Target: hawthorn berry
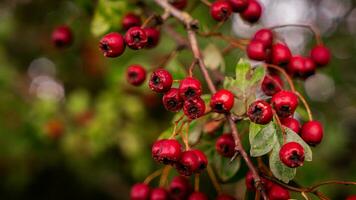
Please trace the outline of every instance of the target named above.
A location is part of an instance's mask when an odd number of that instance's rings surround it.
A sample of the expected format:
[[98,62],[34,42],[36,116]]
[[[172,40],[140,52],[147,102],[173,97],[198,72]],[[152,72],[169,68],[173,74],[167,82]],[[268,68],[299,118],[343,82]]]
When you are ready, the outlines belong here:
[[141,26],[142,22],[140,16],[137,15],[133,13],[130,12],[126,14],[122,19],[122,20],[121,24],[124,30],[127,30],[131,28],[131,27],[140,26]]
[[150,190],[149,186],[143,183],[137,183],[131,188],[130,197],[131,200],[149,200],[150,194]]
[[126,46],[124,40],[123,36],[121,34],[114,32],[113,32],[106,35],[101,39],[99,43],[99,47],[103,53],[105,57],[117,57],[121,55],[124,51]]
[[204,170],[207,166],[208,164],[208,160],[205,154],[201,151],[197,149],[193,149],[195,150],[192,150],[195,154],[197,157],[199,165],[198,169],[194,172],[196,173],[199,173]]
[[188,200],[208,200],[208,199],[207,195],[201,192],[193,192],[188,198]]
[[270,48],[272,46],[273,40],[273,34],[271,30],[269,29],[262,29],[258,30],[255,34],[253,38],[254,41],[258,41],[262,43],[263,43],[264,47],[266,48]]
[[306,78],[311,75],[314,74],[316,68],[314,63],[310,58],[306,58],[296,55],[298,56],[294,56],[291,58],[287,68],[288,73],[293,76],[295,77]]
[[186,199],[190,193],[192,189],[190,184],[187,178],[181,176],[177,176],[173,178],[168,188],[170,198],[173,200],[177,200]]
[[134,65],[130,65],[127,70],[126,75],[127,81],[131,84],[135,86],[139,86],[140,85],[145,81],[146,77],[146,71],[141,65],[135,64]]
[[169,3],[176,8],[180,10],[183,10],[187,5],[187,0],[168,0]]
[[304,161],[304,149],[299,143],[295,142],[291,142],[284,144],[281,148],[279,154],[280,160],[287,166],[291,168],[295,168],[303,165]]
[[290,199],[290,194],[288,190],[278,185],[274,184],[271,188],[268,193],[268,196],[270,200],[286,200]]
[[179,90],[180,96],[181,96],[183,100],[187,100],[195,98],[201,96],[202,92],[202,88],[201,83],[199,80],[192,77],[188,77],[180,81]]
[[272,45],[271,54],[271,62],[276,65],[283,65],[288,64],[292,56],[290,49],[285,44],[279,43],[275,43],[277,44]]
[[179,90],[176,88],[172,88],[162,96],[164,97],[162,98],[164,107],[169,111],[173,112],[177,112],[183,107],[183,103],[184,103],[182,99],[179,94]]
[[269,74],[264,77],[264,78],[261,85],[261,88],[264,93],[269,96],[272,96],[283,89],[283,82],[279,75],[275,74]]
[[154,143],[151,150],[152,156],[154,160],[160,163],[166,164],[172,164],[180,159],[180,157],[182,153],[182,147],[180,143],[177,140],[173,139],[161,139],[163,140],[159,140]]
[[323,127],[321,123],[318,121],[314,120],[312,121],[311,121],[304,123],[301,129],[300,133],[303,140],[310,145],[314,146],[320,143],[323,137]]
[[132,27],[129,29],[127,31],[125,35],[125,42],[127,45],[129,47],[134,50],[138,50],[141,49],[147,45],[148,39],[145,31],[141,28],[136,26],[137,27]]
[[264,43],[260,41],[256,40],[252,40],[247,46],[246,51],[249,58],[254,60],[261,61],[265,60],[267,55],[266,54],[266,49]]
[[199,150],[190,150],[183,152],[179,161],[180,162],[175,163],[175,166],[178,172],[182,175],[186,176],[190,176],[195,173],[199,173],[206,168],[206,167],[208,163],[207,159],[204,153]]
[[217,21],[225,21],[230,17],[232,13],[232,9],[230,3],[226,0],[219,0],[214,2],[213,2],[210,7],[210,15]]
[[223,134],[217,138],[215,145],[216,150],[221,156],[230,158],[234,156],[235,152],[235,142],[233,137],[232,134]]
[[225,194],[219,194],[221,195],[217,196],[216,200],[237,200],[235,198],[229,195]]
[[157,46],[158,43],[160,39],[160,31],[158,29],[154,28],[147,28],[143,29],[147,37],[147,46],[146,44],[145,48],[152,48],[156,46]]
[[261,16],[262,12],[262,8],[260,4],[260,3],[255,0],[247,0],[248,4],[247,6],[240,14],[242,18],[243,19],[251,23],[257,22]]
[[210,102],[210,106],[214,112],[220,113],[224,113],[229,112],[232,108],[234,104],[234,96],[229,90],[221,89],[212,96]]
[[282,118],[281,120],[281,124],[286,127],[290,129],[296,133],[299,134],[300,129],[300,125],[299,121],[292,117],[288,117],[290,118]]
[[316,45],[311,51],[310,55],[311,59],[315,62],[315,64],[319,66],[323,66],[327,65],[330,61],[331,55],[329,49],[322,45]]
[[351,195],[347,197],[346,200],[356,200],[356,195]]
[[153,72],[149,81],[149,86],[151,90],[155,92],[162,93],[166,92],[170,90],[173,82],[173,78],[172,76],[167,70],[163,69],[158,69]]
[[61,48],[66,47],[70,45],[71,45],[72,41],[73,41],[73,37],[72,32],[69,26],[65,25],[63,25],[55,28],[52,33],[52,43],[56,46],[54,47]]
[[151,190],[150,196],[150,200],[168,200],[169,198],[169,196],[167,192],[164,188],[155,188]]
[[235,12],[240,12],[244,11],[247,7],[248,5],[248,1],[246,0],[229,0],[229,2],[231,6],[232,11]]
[[198,98],[191,99],[184,101],[183,108],[184,113],[190,120],[196,119],[204,115],[205,111],[206,108],[205,103],[200,97],[196,97]]
[[253,175],[251,171],[248,171],[245,176],[245,183],[247,190],[251,191],[255,191],[255,185]]
[[285,118],[291,116],[292,116],[298,105],[298,98],[293,92],[289,91],[282,90],[274,95],[272,97],[271,103],[277,114],[279,116],[283,118]]
[[272,120],[273,116],[272,108],[270,105],[270,104],[263,100],[258,100],[254,102],[249,106],[247,113],[248,116],[251,121],[257,124],[266,124],[270,122]]

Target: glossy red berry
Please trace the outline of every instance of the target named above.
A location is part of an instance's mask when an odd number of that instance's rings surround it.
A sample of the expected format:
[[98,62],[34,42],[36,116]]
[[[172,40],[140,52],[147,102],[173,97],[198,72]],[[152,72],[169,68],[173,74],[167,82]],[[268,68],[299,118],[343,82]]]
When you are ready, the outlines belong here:
[[167,70],[163,69],[158,69],[153,72],[149,81],[149,86],[151,90],[159,93],[163,93],[169,91],[171,88],[173,82],[173,78],[172,76]]
[[52,42],[57,48],[61,48],[66,47],[72,44],[73,38],[72,32],[69,26],[65,25],[63,25],[55,28],[52,33]]
[[245,176],[245,183],[247,190],[251,191],[255,191],[255,185],[253,175],[251,171],[248,171]]
[[133,64],[135,65],[130,65],[127,70],[126,75],[127,81],[131,84],[135,86],[139,86],[140,85],[145,81],[146,77],[146,71],[141,65]]
[[266,49],[264,44],[263,43],[263,42],[255,40],[253,40],[247,45],[246,52],[247,50],[247,55],[250,59],[254,60],[261,61],[265,60],[267,55],[266,53]]
[[187,0],[169,0],[168,2],[173,6],[178,9],[181,10],[183,10],[187,5]]
[[150,190],[149,186],[143,183],[137,183],[131,188],[130,197],[131,200],[149,200],[150,194]]
[[179,89],[180,96],[181,96],[183,100],[186,100],[196,98],[201,96],[202,92],[202,88],[201,84],[199,80],[192,77],[187,77],[180,82]]
[[177,163],[175,163],[175,166],[178,172],[182,175],[186,176],[190,176],[195,173],[199,173],[206,168],[206,167],[208,163],[207,159],[204,153],[199,150],[189,150],[182,153],[180,161]]
[[147,48],[151,48],[156,47],[160,39],[160,31],[158,29],[154,28],[147,28],[143,29],[147,37],[147,45],[145,47]]
[[245,10],[247,8],[248,4],[248,0],[229,0],[229,2],[231,6],[233,12],[241,12]]
[[262,42],[265,47],[266,48],[270,48],[272,46],[273,40],[273,34],[271,30],[269,29],[261,29],[259,30],[255,33],[255,34],[253,38],[254,41],[257,41]]
[[231,15],[232,14],[232,10],[231,6],[229,2],[225,0],[219,0],[214,2],[213,2],[210,7],[210,15],[217,21],[224,21],[228,19]]
[[274,184],[271,188],[268,193],[268,196],[270,200],[286,200],[290,199],[290,194],[288,190],[278,185]]
[[181,176],[177,176],[173,178],[168,188],[170,198],[173,200],[179,200],[186,199],[190,193],[192,189],[192,188],[187,178]]
[[260,3],[255,0],[248,0],[248,4],[246,9],[240,13],[241,17],[245,20],[251,23],[257,22],[260,18],[262,13],[262,8],[260,4]]
[[300,125],[299,121],[294,118],[290,117],[288,118],[282,118],[281,121],[282,125],[290,129],[296,133],[298,134],[300,130]]
[[303,165],[304,161],[304,149],[299,143],[295,142],[291,142],[284,144],[281,148],[279,154],[280,160],[287,166],[291,168],[295,168]]
[[276,112],[280,117],[285,118],[293,115],[298,105],[298,98],[293,92],[289,91],[282,90],[274,95],[272,97],[271,103]]
[[127,13],[122,19],[122,20],[121,24],[124,30],[127,30],[131,28],[131,27],[140,26],[141,26],[142,23],[141,20],[140,16],[137,15],[133,13]]
[[276,65],[283,65],[288,64],[292,56],[290,49],[285,44],[279,43],[275,43],[277,44],[272,45],[271,54],[271,62]]
[[221,156],[225,157],[229,157],[229,158],[233,157],[236,151],[235,150],[235,144],[234,139],[232,135],[233,134],[223,134],[217,138],[215,145],[216,150]]
[[314,74],[316,66],[315,65],[313,61],[309,58],[305,58],[297,55],[298,56],[294,56],[291,58],[287,68],[288,73],[293,76],[295,77],[306,78],[311,75]]
[[218,196],[217,196],[216,200],[236,200],[234,197],[226,194],[222,194]]
[[184,101],[183,103],[183,101],[179,94],[179,90],[176,88],[171,88],[170,90],[163,95],[163,104],[165,108],[169,111],[173,112],[177,112],[182,109]]
[[269,96],[272,96],[283,89],[283,82],[279,75],[275,74],[269,74],[264,77],[264,78],[261,85],[261,88],[264,93]]
[[248,116],[251,121],[258,124],[266,124],[270,122],[272,120],[273,116],[272,108],[270,105],[270,104],[263,100],[258,100],[254,102],[249,106],[247,113]]
[[105,57],[117,57],[121,55],[124,52],[125,48],[125,43],[123,38],[121,34],[114,32],[113,32],[106,35],[101,39],[99,43],[99,47],[103,53]]
[[163,139],[155,142],[152,147],[151,151],[153,159],[158,162],[165,164],[172,164],[180,159],[182,152],[182,147],[180,143],[177,140],[173,139]]
[[315,120],[304,123],[303,125],[300,133],[303,140],[310,145],[312,145],[314,146],[320,143],[323,137],[323,127],[321,123],[318,121]]
[[184,101],[183,108],[184,113],[190,120],[196,119],[204,115],[205,111],[206,108],[205,103],[200,97],[196,97],[198,98],[191,99]]
[[192,150],[195,154],[197,157],[199,165],[198,169],[194,172],[196,173],[200,173],[201,172],[206,168],[208,164],[208,160],[205,154],[201,151],[197,149],[193,149],[195,150]]
[[316,63],[316,65],[320,66],[324,66],[328,64],[330,62],[331,56],[330,52],[328,48],[322,45],[316,45],[311,51],[310,56],[312,60]]
[[169,200],[169,196],[167,191],[163,188],[155,188],[151,190],[150,196],[150,200]]
[[234,96],[229,90],[221,89],[212,96],[210,102],[210,106],[214,112],[221,113],[225,113],[230,111],[234,105]]
[[128,30],[125,35],[125,42],[127,45],[129,47],[134,50],[138,50],[141,49],[147,45],[148,40],[147,36],[145,32],[142,28],[135,26],[137,27],[132,27],[129,29]]
[[208,200],[208,199],[207,195],[201,192],[194,192],[189,196],[188,200]]

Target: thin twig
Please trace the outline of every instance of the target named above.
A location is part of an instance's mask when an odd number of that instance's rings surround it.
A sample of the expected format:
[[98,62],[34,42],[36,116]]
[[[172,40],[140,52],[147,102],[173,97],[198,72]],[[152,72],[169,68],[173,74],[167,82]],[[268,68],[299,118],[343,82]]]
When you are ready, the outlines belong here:
[[149,184],[152,180],[160,175],[161,175],[162,171],[162,169],[158,169],[160,170],[157,170],[148,176],[146,178],[144,181],[145,184]]
[[298,92],[296,90],[295,94],[297,94],[297,95],[300,99],[304,105],[305,108],[308,114],[309,121],[312,121],[313,119],[312,113],[310,108],[307,102],[303,96]]
[[292,80],[289,75],[288,75],[284,69],[276,65],[270,64],[269,64],[264,65],[268,68],[272,68],[277,70],[277,71],[281,72],[286,79],[289,85],[291,90],[294,92],[296,91],[295,88],[294,84]]

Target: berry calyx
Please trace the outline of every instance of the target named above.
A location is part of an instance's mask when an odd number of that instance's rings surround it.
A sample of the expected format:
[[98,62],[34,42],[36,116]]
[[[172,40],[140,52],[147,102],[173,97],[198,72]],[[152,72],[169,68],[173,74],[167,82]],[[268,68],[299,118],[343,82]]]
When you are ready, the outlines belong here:
[[322,45],[316,45],[311,51],[310,55],[311,59],[315,62],[316,65],[320,66],[324,66],[328,64],[330,62],[331,56],[330,52],[328,48]]
[[150,200],[168,200],[169,198],[169,196],[167,192],[164,188],[155,188],[151,190],[150,196]]
[[286,200],[290,199],[290,194],[288,190],[278,185],[274,184],[271,188],[268,193],[268,196],[270,200]]
[[155,92],[162,93],[166,92],[170,90],[173,82],[173,78],[172,76],[167,70],[163,69],[158,69],[153,72],[149,81],[149,86],[151,90]]
[[298,105],[298,98],[294,93],[290,91],[286,91],[282,90],[274,95],[272,97],[271,103],[277,114],[279,116],[283,118],[285,118],[293,115]]
[[210,102],[210,106],[214,112],[220,113],[224,113],[229,112],[232,108],[234,104],[234,96],[229,90],[221,89],[212,96]]
[[189,196],[188,200],[208,200],[208,199],[207,195],[201,192],[194,192]]
[[176,88],[171,88],[169,91],[164,94],[162,99],[164,107],[169,111],[173,112],[177,112],[182,109],[184,101],[183,103],[183,101],[179,94],[179,90]]
[[295,168],[303,165],[304,161],[304,149],[299,143],[295,142],[291,142],[284,144],[281,148],[279,154],[280,160],[287,166],[291,168]]
[[311,121],[304,123],[300,132],[301,136],[304,141],[310,145],[314,146],[320,143],[323,137],[323,127],[321,123],[318,121],[314,120],[312,121]]
[[262,61],[266,59],[266,51],[265,46],[262,41],[252,40],[247,46],[246,50],[247,54],[247,56],[251,59],[259,61]]
[[180,95],[184,101],[191,99],[193,99],[201,96],[202,92],[202,88],[201,84],[199,80],[192,77],[187,77],[181,81],[179,87],[179,91]]
[[275,43],[277,44],[272,45],[271,54],[271,60],[273,64],[278,65],[283,65],[288,64],[292,56],[290,49],[285,44],[279,43]]
[[205,103],[200,97],[196,97],[198,98],[191,99],[184,101],[183,108],[184,113],[190,120],[196,119],[204,115],[205,111],[206,108]]
[[269,29],[262,29],[258,30],[255,34],[253,38],[254,41],[258,41],[262,43],[263,43],[264,47],[266,48],[270,48],[272,46],[273,40],[273,34],[271,30]]
[[299,121],[294,118],[290,117],[288,118],[282,118],[281,120],[281,124],[286,127],[290,129],[296,133],[299,134],[300,129],[300,125]]
[[182,153],[182,147],[180,143],[177,140],[173,139],[161,139],[163,140],[159,140],[154,143],[151,150],[152,156],[154,160],[160,163],[166,164],[172,164],[180,159],[180,157]]
[[246,0],[229,0],[229,2],[231,6],[233,12],[240,12],[244,11],[247,7],[248,5],[248,1]]
[[72,32],[69,26],[65,25],[63,25],[55,28],[52,33],[52,43],[56,46],[54,47],[61,48],[66,47],[70,45],[71,45],[72,41],[73,41],[73,37]]
[[125,44],[123,36],[121,34],[114,32],[113,32],[106,35],[101,39],[99,43],[99,47],[103,53],[105,57],[117,57],[121,55],[124,52],[125,48]]
[[261,85],[261,88],[264,93],[269,96],[272,96],[283,89],[283,82],[279,75],[275,74],[269,74],[264,77],[264,78]]
[[233,137],[232,134],[224,134],[220,136],[219,136],[216,141],[215,146],[216,150],[221,156],[230,158],[234,156],[235,152],[235,142]]
[[295,77],[306,78],[311,75],[315,73],[315,68],[316,68],[314,63],[310,58],[306,58],[296,55],[298,56],[294,56],[291,58],[287,68],[288,73],[293,76]]
[[147,43],[145,47],[146,48],[151,48],[156,47],[159,42],[160,38],[160,31],[158,29],[154,28],[146,28],[144,29],[143,29],[147,37]]
[[190,176],[195,173],[199,173],[206,168],[208,163],[207,158],[204,153],[199,150],[189,150],[182,153],[181,158],[178,163],[175,163],[175,166],[178,172],[182,175],[186,176]]
[[127,80],[131,85],[138,86],[142,84],[145,81],[146,77],[146,71],[141,65],[135,64],[134,65],[130,65],[127,70],[126,75]]
[[248,0],[248,4],[246,8],[240,14],[242,18],[243,19],[251,23],[257,22],[261,16],[262,12],[262,8],[259,2],[258,2],[254,0]]
[[212,3],[210,7],[210,13],[214,20],[215,19],[217,21],[224,21],[228,19],[231,16],[232,10],[231,6],[229,2],[225,0],[220,0]]
[[141,49],[147,45],[148,40],[147,36],[145,32],[142,28],[135,26],[137,27],[132,27],[129,29],[128,30],[125,35],[125,42],[127,45],[129,47],[134,50],[138,50]]
[[176,8],[180,10],[183,10],[187,5],[187,0],[168,0],[169,3]]
[[148,200],[150,196],[150,190],[149,186],[143,183],[137,183],[131,188],[130,197],[131,200]]
[[122,19],[122,20],[121,24],[124,30],[127,30],[131,28],[131,27],[140,26],[141,26],[142,22],[140,16],[139,16],[135,14],[130,12],[131,13],[127,13]]
[[217,200],[237,200],[235,198],[229,195],[225,194],[223,194],[219,195],[216,199]]
[[257,124],[266,124],[270,122],[272,120],[273,116],[272,108],[270,105],[270,104],[263,100],[258,100],[254,102],[249,106],[247,113],[248,116],[251,121]]
[[169,194],[170,194],[170,198],[174,200],[186,199],[191,191],[191,186],[187,178],[181,176],[177,176],[173,178],[168,188]]

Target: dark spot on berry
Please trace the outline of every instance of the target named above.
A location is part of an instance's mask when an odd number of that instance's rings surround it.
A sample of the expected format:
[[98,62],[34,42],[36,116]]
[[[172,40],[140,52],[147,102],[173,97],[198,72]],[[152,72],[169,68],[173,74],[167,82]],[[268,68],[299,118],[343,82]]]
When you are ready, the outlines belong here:
[[167,104],[169,108],[173,108],[177,106],[178,102],[173,99],[169,99],[171,100],[168,100]]
[[290,111],[290,107],[286,105],[282,105],[280,109],[282,112],[289,113]]
[[299,154],[295,151],[293,151],[292,154],[289,159],[292,161],[294,162],[292,163],[299,164],[301,162],[300,159],[300,158]]
[[195,106],[191,106],[188,110],[188,111],[190,114],[194,114],[198,112],[200,110]]
[[199,169],[202,170],[206,168],[206,165],[203,163],[202,162],[199,166]]
[[274,88],[276,88],[274,83],[269,83],[266,85],[267,89],[272,91],[276,89]]
[[225,154],[229,152],[229,147],[226,145],[221,145],[220,148],[221,148],[223,153],[225,153]]
[[106,52],[110,50],[110,48],[108,44],[106,43],[101,43],[100,48],[104,51]]
[[178,188],[173,188],[171,191],[172,194],[175,195],[182,193],[180,192],[182,191]]
[[256,117],[260,116],[262,113],[262,109],[260,107],[256,106],[255,106],[252,111],[252,114]]
[[159,76],[153,76],[152,78],[152,82],[156,85],[160,84],[161,80],[160,80]]
[[138,74],[135,72],[131,72],[127,75],[132,79],[135,79],[136,78]]
[[190,88],[189,88],[184,92],[186,93],[184,93],[186,97],[191,97],[195,96],[196,93],[194,89]]
[[218,111],[220,111],[224,110],[223,104],[219,103],[217,103],[216,105],[215,103],[214,109]]

